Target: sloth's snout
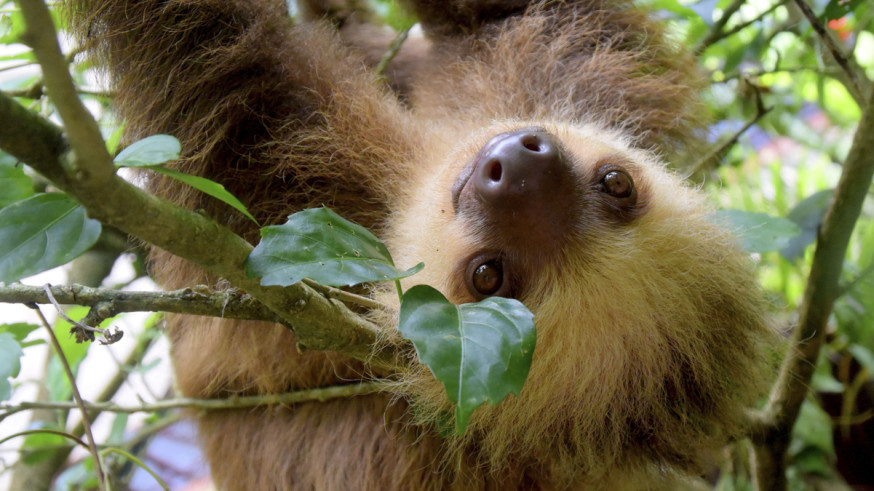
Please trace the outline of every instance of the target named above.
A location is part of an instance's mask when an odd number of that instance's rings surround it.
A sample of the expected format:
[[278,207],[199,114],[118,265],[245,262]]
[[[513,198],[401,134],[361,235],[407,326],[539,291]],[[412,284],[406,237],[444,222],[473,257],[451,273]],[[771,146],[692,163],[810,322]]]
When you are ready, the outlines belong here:
[[568,172],[561,150],[553,137],[544,131],[529,129],[523,129],[497,135],[487,145],[485,151],[479,155],[472,178],[477,195],[485,202],[497,207],[512,206],[535,206],[544,205],[543,201],[550,201],[550,195],[559,187],[560,181],[567,177]]

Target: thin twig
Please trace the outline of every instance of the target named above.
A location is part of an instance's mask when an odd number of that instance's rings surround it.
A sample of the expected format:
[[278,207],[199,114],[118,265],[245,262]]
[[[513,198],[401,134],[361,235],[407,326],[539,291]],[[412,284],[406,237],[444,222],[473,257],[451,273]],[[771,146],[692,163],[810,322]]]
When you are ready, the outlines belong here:
[[820,21],[809,5],[803,0],[795,0],[795,3],[810,23],[812,27],[824,44],[834,60],[845,74],[847,78],[847,88],[860,106],[864,106],[865,98],[865,84],[863,84],[862,79],[867,80],[850,57],[838,43],[835,38],[825,27]]
[[85,331],[89,333],[97,333],[102,335],[106,334],[107,330],[102,328],[85,325],[74,320],[67,316],[63,309],[55,299],[51,291],[51,285],[47,283],[43,286],[43,290],[45,293],[47,298],[54,307],[55,307],[57,314],[77,329]]
[[28,430],[12,434],[0,439],[0,445],[14,438],[35,434],[53,434],[61,436],[73,441],[84,448],[89,450],[89,444],[72,434],[62,431],[42,428],[42,429]]
[[96,444],[93,435],[84,402],[79,392],[75,377],[52,328],[38,306],[32,304],[31,307],[39,317],[43,325],[49,333],[50,341],[70,383],[75,401],[75,405],[69,408],[79,407],[88,445],[95,462],[95,471],[97,475],[99,488],[106,489],[105,477]]
[[[763,12],[754,18],[739,24],[726,31],[713,31],[694,48],[696,55],[701,53],[714,44],[722,40],[732,36],[749,26],[760,21],[779,7],[789,2],[791,0],[780,0]],[[725,18],[725,14],[720,19]]]
[[169,486],[149,467],[134,455],[122,449],[115,447],[110,447],[101,451],[101,455],[106,455],[110,453],[116,453],[126,458],[144,470],[154,478],[164,491],[169,491]]
[[384,76],[385,71],[392,60],[398,53],[409,34],[411,28],[407,27],[398,33],[397,35],[390,44],[386,52],[374,69],[375,74],[380,77]]
[[[184,398],[169,399],[146,404],[131,406],[118,405],[112,402],[100,403],[84,403],[83,407],[89,411],[101,411],[117,413],[155,412],[171,409],[191,409],[210,410],[229,409],[276,405],[289,405],[303,402],[314,401],[322,402],[332,399],[364,395],[377,392],[384,388],[385,381],[375,380],[352,384],[319,388],[285,393],[210,399]],[[68,401],[58,402],[23,402],[18,404],[0,403],[0,421],[9,416],[18,412],[36,409],[72,409],[79,406]]]
[[714,41],[714,43],[719,41],[719,40],[727,38],[736,34],[747,27],[762,20],[766,16],[781,6],[789,2],[791,0],[780,0],[763,12],[754,18],[739,24],[727,31],[723,32],[719,39]]
[[711,27],[705,35],[693,49],[694,55],[699,55],[711,45],[722,38],[723,29],[732,16],[739,10],[746,0],[734,0],[730,5],[726,7],[721,16]]
[[358,295],[336,288],[320,284],[306,277],[302,282],[329,297],[348,303],[360,305],[372,309],[386,309],[385,305],[368,297]]
[[844,295],[853,289],[856,285],[870,276],[874,273],[874,261],[859,273],[859,275],[854,278],[849,282],[844,285],[840,286],[838,291],[837,296],[840,297]]
[[727,153],[730,148],[737,143],[738,139],[748,130],[773,109],[771,108],[766,108],[761,99],[761,95],[757,87],[753,84],[756,101],[756,115],[728,139],[716,145],[706,154],[693,165],[689,171],[689,175],[693,176],[697,175],[712,162],[718,160]]

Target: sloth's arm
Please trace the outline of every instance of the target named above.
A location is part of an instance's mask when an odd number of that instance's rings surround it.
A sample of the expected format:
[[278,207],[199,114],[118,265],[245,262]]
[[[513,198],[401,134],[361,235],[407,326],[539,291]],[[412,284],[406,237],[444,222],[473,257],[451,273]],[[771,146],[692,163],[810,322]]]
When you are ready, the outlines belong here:
[[[366,222],[385,201],[374,181],[389,173],[398,153],[408,150],[398,133],[409,131],[396,104],[377,90],[360,62],[339,45],[330,30],[314,24],[293,26],[283,0],[68,0],[74,31],[107,70],[120,114],[127,120],[127,141],[165,132],[180,138],[183,146],[183,170],[218,180],[248,205],[261,223],[275,221],[303,206],[329,205]],[[232,222],[238,231],[253,234],[253,228],[223,205],[156,179],[152,189],[190,207],[203,208],[218,218]],[[353,162],[371,162],[386,168],[366,168]]]

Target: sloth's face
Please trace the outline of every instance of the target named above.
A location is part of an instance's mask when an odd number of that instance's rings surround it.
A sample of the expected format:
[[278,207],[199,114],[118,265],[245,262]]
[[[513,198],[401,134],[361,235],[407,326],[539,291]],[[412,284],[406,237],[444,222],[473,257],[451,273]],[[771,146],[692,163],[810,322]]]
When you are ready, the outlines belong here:
[[[654,199],[653,193],[665,193],[687,207],[688,190],[647,153],[631,149],[617,135],[592,126],[536,125],[504,122],[473,136],[442,161],[427,165],[397,220],[390,238],[398,264],[423,260],[427,268],[410,281],[432,284],[456,303],[475,301],[492,295],[531,300],[535,293],[542,295],[545,283],[570,274],[580,265],[590,278],[628,283],[637,276],[626,269],[629,259],[639,256],[636,241],[654,205],[667,200]],[[584,287],[581,281],[576,281],[575,291]]]
[[[424,261],[426,269],[405,281],[405,288],[421,282],[436,287],[454,303],[468,303],[493,295],[517,298],[533,312],[538,341],[528,383],[519,397],[474,413],[469,432],[489,435],[476,444],[498,455],[508,450],[507,440],[539,451],[555,435],[589,435],[567,443],[568,452],[596,462],[605,454],[591,439],[617,443],[644,427],[643,442],[704,441],[738,423],[739,406],[750,402],[759,389],[749,385],[749,372],[762,369],[762,339],[768,339],[760,296],[748,259],[733,236],[712,220],[703,195],[687,187],[648,153],[630,148],[618,135],[594,127],[511,122],[497,124],[453,146],[441,141],[434,149],[454,148],[454,152],[422,165],[393,221],[387,244],[400,268]],[[435,413],[448,408],[441,387],[437,383],[429,393],[417,392],[417,404]],[[431,383],[428,371],[420,371],[412,386]],[[382,297],[385,302],[397,301],[393,292]]]

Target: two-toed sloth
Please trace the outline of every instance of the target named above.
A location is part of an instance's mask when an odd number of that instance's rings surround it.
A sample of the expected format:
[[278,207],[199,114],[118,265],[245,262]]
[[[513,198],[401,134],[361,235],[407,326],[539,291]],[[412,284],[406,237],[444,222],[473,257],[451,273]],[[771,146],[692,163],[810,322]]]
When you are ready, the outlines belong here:
[[[404,284],[432,284],[456,304],[495,295],[518,298],[534,313],[538,338],[530,375],[519,396],[476,410],[463,437],[437,430],[451,404],[428,369],[417,363],[392,386],[393,393],[267,408],[213,411],[198,416],[200,432],[216,483],[223,489],[459,489],[667,487],[679,475],[698,473],[714,450],[743,433],[743,412],[759,398],[767,375],[770,334],[749,260],[729,233],[713,220],[704,198],[667,170],[661,161],[688,147],[697,121],[699,81],[691,57],[672,43],[658,25],[625,1],[409,0],[407,5],[420,19],[426,36],[402,50],[390,75],[394,93],[368,67],[373,51],[343,41],[329,22],[292,22],[282,0],[69,0],[76,30],[108,70],[130,141],[157,133],[175,134],[184,144],[179,169],[218,181],[243,201],[262,224],[278,223],[295,210],[323,205],[377,232],[402,268],[424,261],[427,268]],[[179,387],[190,397],[273,393],[362,380],[363,365],[339,354],[296,350],[293,332],[279,325],[178,316],[168,326]],[[192,209],[202,209],[254,242],[259,237],[255,226],[225,205],[165,179],[153,178],[149,185],[157,194]],[[218,281],[180,259],[154,250],[153,275],[168,289]],[[396,336],[392,310],[378,314],[387,338]],[[396,305],[395,293],[372,292],[388,305]]]

